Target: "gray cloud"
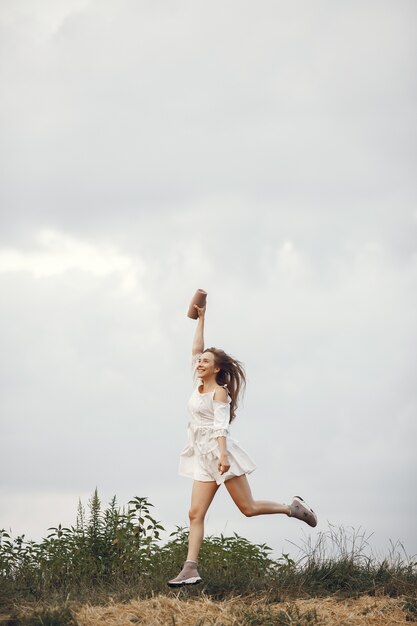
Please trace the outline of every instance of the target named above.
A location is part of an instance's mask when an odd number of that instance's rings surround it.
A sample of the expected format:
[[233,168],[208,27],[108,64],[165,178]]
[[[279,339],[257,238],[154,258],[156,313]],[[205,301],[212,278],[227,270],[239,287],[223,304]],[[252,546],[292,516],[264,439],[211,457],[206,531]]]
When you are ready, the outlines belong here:
[[46,18],[52,11],[52,4],[45,1],[43,12],[23,2],[8,10],[3,28],[8,52],[2,79],[9,87],[3,109],[5,121],[3,169],[6,173],[5,202],[12,210],[26,214],[29,200],[36,215],[47,221],[72,219],[78,225],[83,221],[111,220],[115,212],[133,217],[151,210],[194,204],[202,196],[238,194],[250,199],[252,207],[261,199],[275,205],[277,201],[308,202],[336,208],[347,195],[350,205],[365,200],[369,210],[379,210],[383,187],[397,185],[397,200],[409,204],[410,124],[415,133],[415,120],[411,103],[416,92],[413,77],[414,42],[406,18],[413,4],[403,2],[400,9],[389,3],[346,6],[344,11],[325,1],[317,7],[262,3],[255,9],[232,2],[210,5],[183,2],[175,6],[129,2],[111,6],[95,2],[71,11],[71,3],[53,28]]

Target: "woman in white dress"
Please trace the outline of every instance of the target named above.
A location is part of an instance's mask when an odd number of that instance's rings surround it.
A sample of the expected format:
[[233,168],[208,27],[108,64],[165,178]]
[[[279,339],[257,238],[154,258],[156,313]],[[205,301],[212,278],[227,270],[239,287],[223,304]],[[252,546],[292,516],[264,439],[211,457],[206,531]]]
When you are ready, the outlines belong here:
[[197,569],[198,556],[204,535],[204,520],[208,509],[220,485],[224,483],[233,500],[243,514],[249,517],[267,514],[282,514],[302,520],[314,528],[317,524],[317,517],[313,510],[309,508],[301,497],[295,496],[290,505],[269,501],[254,500],[248,482],[247,475],[255,469],[255,465],[245,451],[229,436],[229,425],[235,417],[237,402],[246,382],[244,370],[241,363],[217,348],[204,348],[204,324],[206,307],[200,308],[195,304],[198,314],[198,321],[192,346],[193,364],[193,371],[197,379],[195,387],[188,404],[191,419],[188,425],[188,443],[180,455],[179,474],[193,479],[191,502],[187,560],[178,576],[167,583],[172,587],[196,584],[202,581]]

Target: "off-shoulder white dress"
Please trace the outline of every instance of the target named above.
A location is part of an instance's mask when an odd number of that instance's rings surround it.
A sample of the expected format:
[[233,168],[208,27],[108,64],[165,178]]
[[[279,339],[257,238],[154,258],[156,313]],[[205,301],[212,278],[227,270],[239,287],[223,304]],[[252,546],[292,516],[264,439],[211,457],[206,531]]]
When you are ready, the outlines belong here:
[[[232,477],[247,474],[257,468],[244,449],[234,440],[229,436],[230,406],[231,399],[229,395],[226,403],[214,400],[214,390],[206,393],[200,393],[199,388],[202,381],[195,376],[195,370],[200,354],[193,356],[192,365],[195,383],[193,392],[188,403],[188,408],[190,415],[190,420],[188,424],[188,443],[180,454],[179,475],[202,481],[215,481],[219,485]],[[219,445],[216,439],[221,436],[226,436],[227,452],[230,464],[230,468],[227,473],[221,475],[217,467],[219,459]]]

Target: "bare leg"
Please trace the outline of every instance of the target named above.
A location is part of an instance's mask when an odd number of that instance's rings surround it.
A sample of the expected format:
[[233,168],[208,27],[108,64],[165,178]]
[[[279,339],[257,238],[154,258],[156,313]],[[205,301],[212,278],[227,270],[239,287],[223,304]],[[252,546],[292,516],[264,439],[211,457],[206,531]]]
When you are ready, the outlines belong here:
[[233,500],[243,514],[248,517],[267,514],[282,514],[291,515],[290,506],[270,501],[266,501],[262,500],[254,501],[246,475],[241,475],[228,480],[224,483]]
[[181,571],[176,578],[168,581],[168,586],[173,587],[180,587],[184,585],[196,584],[202,581],[197,569],[197,562],[200,549],[204,535],[204,521],[206,513],[219,487],[215,481],[194,481],[192,490],[191,505],[189,513],[190,527],[188,542],[188,552],[187,559]]
[[194,481],[192,490],[191,505],[189,512],[190,525],[189,538],[189,542],[187,560],[197,561],[199,552],[204,536],[204,521],[206,513],[219,487],[215,481],[203,482],[205,481]]

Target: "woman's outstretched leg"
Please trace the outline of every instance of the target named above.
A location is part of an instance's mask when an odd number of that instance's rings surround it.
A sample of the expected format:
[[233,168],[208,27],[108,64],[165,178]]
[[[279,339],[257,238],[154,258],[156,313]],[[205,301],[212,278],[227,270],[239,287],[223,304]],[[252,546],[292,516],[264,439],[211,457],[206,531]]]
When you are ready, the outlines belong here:
[[235,503],[243,514],[249,517],[252,516],[268,514],[284,514],[302,520],[314,528],[317,524],[317,517],[313,510],[309,508],[303,499],[299,496],[295,496],[291,504],[287,505],[269,501],[261,501],[254,500],[250,488],[246,475],[242,475],[225,481],[225,485]]
[[204,520],[208,509],[219,487],[215,481],[194,481],[192,490],[191,503],[189,514],[190,526],[188,544],[188,550],[187,559],[181,571],[177,577],[169,581],[168,585],[172,587],[177,587],[189,584],[196,584],[202,582],[197,569],[198,556],[204,536]]
[[229,479],[224,483],[233,500],[243,514],[248,517],[267,514],[282,514],[291,515],[290,506],[271,501],[258,500],[254,500],[251,491],[246,474]]

